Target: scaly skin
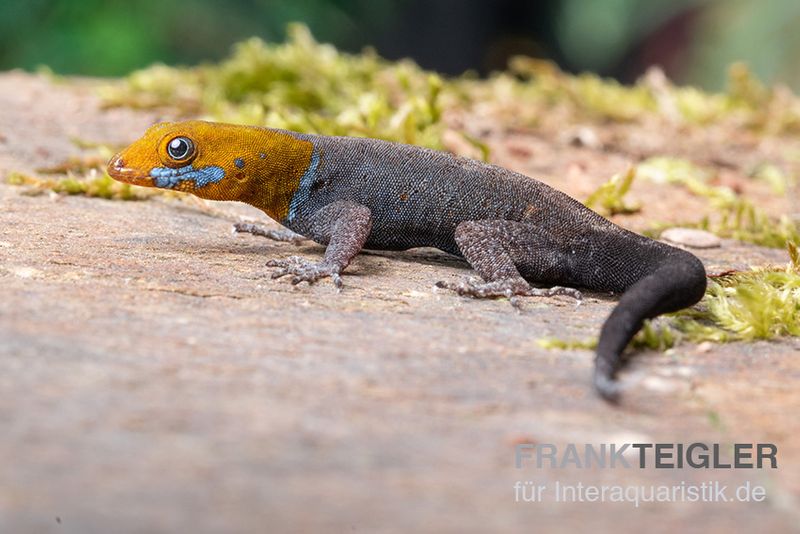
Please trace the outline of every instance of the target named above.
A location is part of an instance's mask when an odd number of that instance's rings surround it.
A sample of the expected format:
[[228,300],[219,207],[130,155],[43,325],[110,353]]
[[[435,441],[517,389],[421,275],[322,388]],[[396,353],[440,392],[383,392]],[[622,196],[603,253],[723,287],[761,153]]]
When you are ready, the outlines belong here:
[[[141,138],[112,159],[107,170],[114,179],[133,184],[179,190],[212,200],[238,200],[253,205],[295,233],[327,246],[324,259],[316,264],[297,257],[269,262],[277,268],[272,277],[291,276],[293,283],[310,282],[329,276],[340,287],[340,275],[362,248],[392,250],[431,246],[465,258],[485,282],[438,283],[463,295],[477,297],[579,295],[575,287],[624,293],[602,328],[597,353],[594,383],[601,396],[612,402],[620,393],[614,378],[621,365],[621,353],[646,319],[695,304],[705,292],[706,278],[703,263],[689,253],[620,228],[564,194],[536,180],[502,168],[432,150],[371,139],[317,136],[271,129],[193,121],[153,125]],[[283,240],[297,239],[291,234],[273,233],[241,225],[236,229]],[[530,282],[557,287],[543,289],[531,287]]]

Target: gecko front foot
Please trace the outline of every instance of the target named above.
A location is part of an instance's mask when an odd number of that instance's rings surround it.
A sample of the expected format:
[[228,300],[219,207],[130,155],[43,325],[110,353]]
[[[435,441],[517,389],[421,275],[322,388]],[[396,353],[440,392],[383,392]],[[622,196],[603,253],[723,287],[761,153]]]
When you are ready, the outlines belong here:
[[305,282],[312,284],[325,277],[330,277],[333,283],[337,289],[341,289],[343,285],[340,276],[341,268],[335,265],[323,262],[313,262],[297,256],[292,256],[285,259],[276,259],[268,261],[266,265],[270,267],[277,267],[278,269],[271,274],[271,278],[276,279],[284,276],[291,275],[291,281],[293,285]]
[[463,296],[470,296],[476,298],[487,298],[504,297],[512,299],[517,296],[550,297],[562,295],[571,297],[577,300],[582,300],[582,294],[577,289],[558,286],[547,288],[534,288],[523,279],[508,279],[486,282],[476,278],[468,278],[457,283],[441,281],[435,283],[437,287],[451,290]]

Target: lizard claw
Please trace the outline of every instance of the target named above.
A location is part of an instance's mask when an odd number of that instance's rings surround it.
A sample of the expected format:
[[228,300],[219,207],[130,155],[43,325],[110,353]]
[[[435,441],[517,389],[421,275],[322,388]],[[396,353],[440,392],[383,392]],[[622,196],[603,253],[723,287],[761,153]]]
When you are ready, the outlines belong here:
[[339,291],[343,286],[340,275],[341,269],[335,265],[323,262],[313,262],[297,256],[292,256],[285,259],[276,259],[270,260],[265,264],[269,267],[278,267],[271,275],[271,279],[275,279],[290,275],[292,276],[291,281],[292,285],[296,285],[302,282],[306,282],[310,285],[326,277],[330,277],[335,286]]

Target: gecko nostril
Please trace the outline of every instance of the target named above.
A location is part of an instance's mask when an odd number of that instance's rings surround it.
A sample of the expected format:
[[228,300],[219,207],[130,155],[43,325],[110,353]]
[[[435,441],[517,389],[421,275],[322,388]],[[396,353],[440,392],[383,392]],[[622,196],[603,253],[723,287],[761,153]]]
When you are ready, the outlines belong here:
[[125,165],[124,161],[120,155],[116,155],[108,162],[108,169],[121,170]]
[[123,174],[126,170],[124,161],[120,155],[115,155],[109,162],[107,167],[107,171],[111,176],[118,177]]

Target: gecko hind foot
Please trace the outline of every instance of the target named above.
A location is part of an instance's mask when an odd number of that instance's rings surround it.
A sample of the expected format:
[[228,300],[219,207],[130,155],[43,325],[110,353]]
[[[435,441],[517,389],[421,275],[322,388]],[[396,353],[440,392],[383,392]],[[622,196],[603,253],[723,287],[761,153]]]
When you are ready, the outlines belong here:
[[343,285],[340,276],[341,268],[335,265],[322,262],[313,262],[297,256],[292,256],[285,259],[272,259],[265,264],[269,267],[277,267],[276,271],[272,272],[271,278],[276,279],[284,276],[291,275],[291,284],[296,285],[302,282],[306,282],[312,284],[325,277],[330,277],[333,283],[337,289],[341,290]]
[[569,296],[579,301],[582,300],[582,294],[574,288],[555,286],[548,288],[535,288],[522,279],[518,280],[509,279],[486,282],[476,278],[468,278],[459,282],[452,282],[440,281],[436,283],[436,287],[452,290],[462,296],[469,296],[475,298],[487,298],[504,297],[512,299],[516,305],[514,297],[521,296],[546,297],[561,296]]

